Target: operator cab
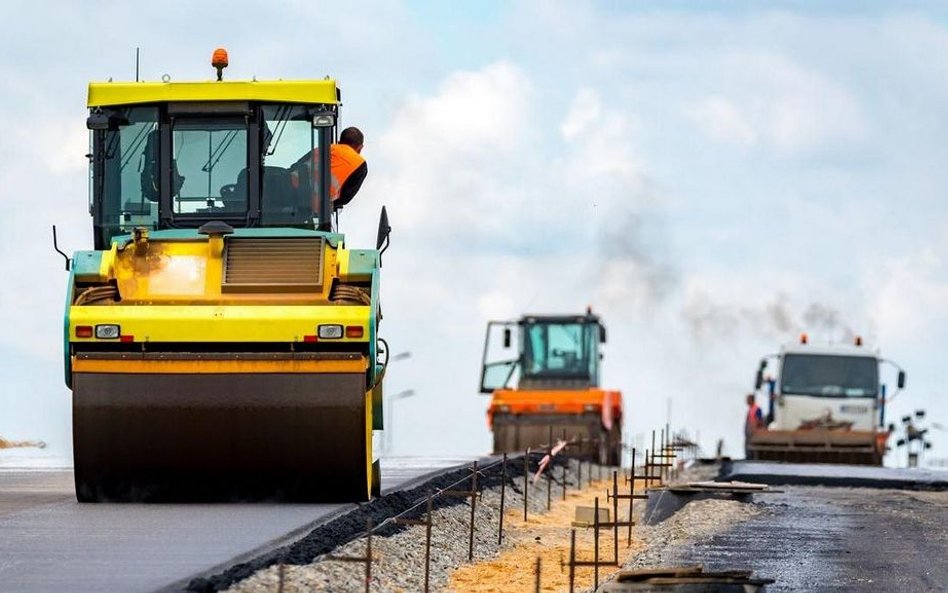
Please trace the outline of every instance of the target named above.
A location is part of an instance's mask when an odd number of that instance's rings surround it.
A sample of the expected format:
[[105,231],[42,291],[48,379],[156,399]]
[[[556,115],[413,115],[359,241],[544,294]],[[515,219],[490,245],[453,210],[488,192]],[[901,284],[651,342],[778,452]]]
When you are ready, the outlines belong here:
[[[114,237],[130,234],[137,226],[152,230],[199,228],[209,221],[222,221],[234,228],[263,227],[290,227],[331,230],[329,200],[329,147],[335,137],[339,95],[333,80],[295,82],[299,103],[269,100],[279,90],[285,96],[288,83],[246,82],[165,83],[93,83],[90,87],[88,127],[92,136],[90,206],[94,221],[96,250],[108,249]],[[252,100],[228,100],[228,96],[251,96]]]
[[[517,384],[520,389],[542,390],[547,389],[586,389],[600,386],[600,344],[605,342],[605,328],[598,316],[589,312],[584,316],[526,316],[518,321],[491,321],[488,325],[482,370],[481,393],[488,393],[510,386],[517,374]],[[517,335],[517,356],[513,359],[509,351],[513,346],[514,327]]]

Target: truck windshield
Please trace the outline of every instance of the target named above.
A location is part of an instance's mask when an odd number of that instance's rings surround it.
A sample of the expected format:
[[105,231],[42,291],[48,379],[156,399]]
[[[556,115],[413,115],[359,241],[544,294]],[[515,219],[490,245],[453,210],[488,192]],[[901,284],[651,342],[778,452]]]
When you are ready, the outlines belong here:
[[781,393],[833,397],[868,397],[877,395],[878,385],[878,360],[872,357],[798,354],[788,354],[784,356],[781,374]]
[[589,378],[595,381],[598,358],[598,327],[592,324],[576,323],[535,323],[526,325],[524,331],[525,338],[524,345],[522,374],[526,377],[563,378]]

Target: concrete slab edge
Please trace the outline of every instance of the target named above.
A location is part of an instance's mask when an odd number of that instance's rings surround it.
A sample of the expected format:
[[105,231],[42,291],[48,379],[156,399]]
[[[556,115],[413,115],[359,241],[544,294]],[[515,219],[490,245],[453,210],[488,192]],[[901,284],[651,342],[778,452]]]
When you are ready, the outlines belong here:
[[948,490],[948,476],[944,479],[910,479],[902,477],[890,477],[842,476],[755,472],[751,468],[741,469],[735,469],[731,463],[723,463],[717,481],[742,481],[760,483],[772,485],[809,486],[887,489],[923,491],[941,491]]

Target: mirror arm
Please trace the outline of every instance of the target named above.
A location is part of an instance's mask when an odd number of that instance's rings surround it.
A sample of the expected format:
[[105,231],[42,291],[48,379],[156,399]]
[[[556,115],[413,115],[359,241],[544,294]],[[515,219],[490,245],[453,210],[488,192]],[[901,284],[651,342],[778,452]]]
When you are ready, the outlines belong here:
[[53,242],[54,250],[61,255],[62,255],[65,260],[65,269],[67,272],[70,271],[71,265],[71,260],[69,256],[59,248],[58,244],[57,235],[56,225],[53,225],[52,228]]
[[[903,368],[899,365],[893,361],[888,359],[883,358],[879,358],[879,362],[887,364],[891,366],[896,369],[898,373],[902,374],[904,376],[905,372]],[[895,390],[891,396],[886,397],[886,402],[890,401],[905,388],[899,385],[897,381]]]

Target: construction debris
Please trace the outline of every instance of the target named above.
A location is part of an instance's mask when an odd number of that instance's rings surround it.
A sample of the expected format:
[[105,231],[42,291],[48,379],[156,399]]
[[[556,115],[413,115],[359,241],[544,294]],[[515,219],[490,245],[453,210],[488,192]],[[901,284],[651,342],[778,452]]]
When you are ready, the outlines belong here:
[[641,593],[645,592],[706,593],[755,593],[763,590],[766,585],[774,583],[773,579],[753,577],[753,571],[743,570],[705,572],[702,566],[643,569],[619,572],[614,582],[608,584],[601,589],[602,593]]
[[770,489],[769,485],[744,482],[719,482],[701,481],[649,489],[643,520],[645,524],[650,525],[662,522],[677,512],[686,505],[699,500],[712,499],[733,500],[744,503],[752,502],[754,494],[777,493],[782,491]]
[[593,527],[596,522],[596,510],[598,510],[598,524],[607,523],[611,521],[611,514],[608,508],[596,508],[592,506],[586,506],[584,505],[575,507],[574,519],[571,526],[584,528]]

